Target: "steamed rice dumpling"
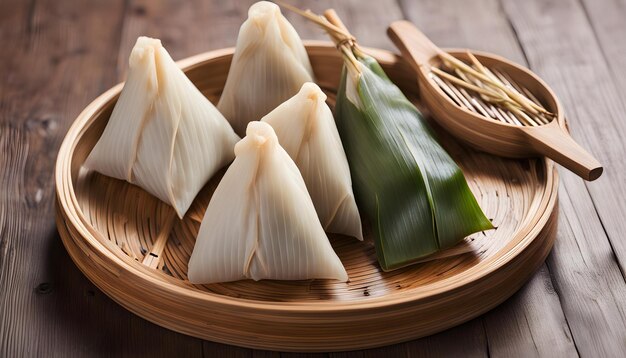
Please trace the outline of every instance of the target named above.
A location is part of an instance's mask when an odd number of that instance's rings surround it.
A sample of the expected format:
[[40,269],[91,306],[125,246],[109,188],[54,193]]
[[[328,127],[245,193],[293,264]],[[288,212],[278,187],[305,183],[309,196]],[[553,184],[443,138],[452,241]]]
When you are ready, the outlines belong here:
[[291,158],[280,145],[272,127],[265,122],[249,122],[246,135],[235,147],[236,158],[230,166],[215,191],[204,216],[189,264],[188,277],[191,283],[208,283],[234,281],[248,278],[256,280],[264,279],[293,280],[320,278],[347,281],[347,274],[341,262],[333,250],[321,225],[301,174]]
[[196,88],[175,63],[158,39],[139,37],[130,55],[128,77],[105,129],[86,161],[85,166],[102,174],[135,184],[172,206],[181,219],[199,191],[217,170],[230,162],[234,158],[233,147],[239,139],[227,121],[202,93]]
[[315,83],[306,82],[297,94],[280,105],[261,120],[273,126],[281,145],[295,162],[301,172],[321,222],[326,231],[351,236],[363,240],[361,222],[352,189],[352,183],[348,164],[331,110],[325,102],[327,97]]
[[313,73],[306,50],[296,31],[283,15],[277,5],[266,1],[254,3],[249,9],[248,18],[240,28],[235,51],[223,93],[218,104],[218,108],[228,120],[239,135],[243,136],[248,122],[258,120],[284,101],[296,94],[304,83],[313,81]]

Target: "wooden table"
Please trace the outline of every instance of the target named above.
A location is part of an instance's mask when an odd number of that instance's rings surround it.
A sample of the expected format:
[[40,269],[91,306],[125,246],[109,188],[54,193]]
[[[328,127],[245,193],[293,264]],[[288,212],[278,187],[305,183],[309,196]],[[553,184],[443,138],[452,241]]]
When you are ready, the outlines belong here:
[[[161,38],[175,60],[204,51],[234,45],[238,29],[252,1],[190,1],[107,0],[97,1],[61,0],[0,1],[0,300],[0,357],[41,356],[188,356],[277,356],[283,354],[245,349],[201,340],[168,331],[131,314],[99,291],[78,271],[63,248],[54,224],[53,168],[59,146],[71,122],[85,105],[106,89],[124,79],[128,56],[138,34]],[[587,183],[561,169],[559,230],[556,245],[545,263],[525,287],[498,308],[459,327],[422,339],[372,350],[335,354],[331,356],[427,356],[626,356],[626,285],[624,273],[626,262],[626,169],[625,156],[626,118],[626,0],[495,0],[413,1],[379,0],[370,2],[352,1],[295,1],[296,5],[320,11],[330,6],[336,9],[363,45],[394,49],[384,32],[391,20],[409,18],[440,46],[474,48],[499,54],[531,67],[553,87],[564,104],[574,137],[600,159],[607,169],[597,182]],[[326,39],[326,34],[292,14],[287,14],[303,38]]]

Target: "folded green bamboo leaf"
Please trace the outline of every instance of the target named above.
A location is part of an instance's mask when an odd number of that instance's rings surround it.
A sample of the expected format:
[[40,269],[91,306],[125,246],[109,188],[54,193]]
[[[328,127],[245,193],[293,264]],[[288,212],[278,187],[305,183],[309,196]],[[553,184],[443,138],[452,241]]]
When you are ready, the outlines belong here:
[[475,232],[493,228],[492,224],[485,216],[470,190],[461,170],[437,141],[433,132],[419,111],[406,98],[397,86],[392,83],[375,60],[359,51],[343,55],[346,61],[335,108],[338,127],[350,165],[356,197],[361,209],[373,221],[375,228],[375,242],[378,259],[383,270],[390,270],[408,265],[423,257],[456,244],[466,236]]

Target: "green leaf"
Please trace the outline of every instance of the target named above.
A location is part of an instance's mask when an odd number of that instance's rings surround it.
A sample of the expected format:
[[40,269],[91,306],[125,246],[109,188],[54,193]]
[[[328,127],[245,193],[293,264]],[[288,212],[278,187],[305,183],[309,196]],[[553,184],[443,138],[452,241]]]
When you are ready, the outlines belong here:
[[[454,245],[471,233],[492,228],[492,224],[484,215],[469,188],[461,170],[437,141],[431,128],[417,109],[388,78],[378,63],[371,56],[357,57],[361,65],[361,75],[355,83],[347,80],[348,72],[344,69],[336,106],[337,124],[349,162],[356,196],[360,207],[374,223],[376,232],[375,243],[379,262],[383,270],[390,270],[404,266],[437,251]],[[348,85],[355,85],[357,97],[354,104],[345,93]]]

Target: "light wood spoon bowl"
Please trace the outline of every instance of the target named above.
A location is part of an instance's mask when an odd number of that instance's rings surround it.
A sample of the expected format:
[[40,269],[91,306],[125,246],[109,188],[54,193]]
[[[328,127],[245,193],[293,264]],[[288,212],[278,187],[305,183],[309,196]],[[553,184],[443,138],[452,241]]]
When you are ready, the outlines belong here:
[[[603,173],[603,167],[593,156],[572,139],[567,129],[561,104],[554,93],[542,79],[529,70],[506,59],[496,55],[474,51],[470,51],[485,67],[504,73],[518,85],[530,91],[543,105],[547,110],[555,114],[554,119],[546,124],[535,126],[527,126],[503,122],[487,117],[455,103],[434,80],[431,75],[432,67],[441,67],[442,61],[438,54],[445,52],[432,42],[409,21],[398,21],[391,24],[388,29],[388,35],[401,52],[403,56],[417,73],[421,98],[438,124],[462,141],[480,150],[499,156],[518,158],[537,156],[547,156],[589,182],[597,179]],[[453,56],[465,62],[469,61],[468,51],[447,51]]]

